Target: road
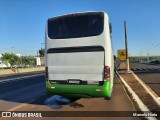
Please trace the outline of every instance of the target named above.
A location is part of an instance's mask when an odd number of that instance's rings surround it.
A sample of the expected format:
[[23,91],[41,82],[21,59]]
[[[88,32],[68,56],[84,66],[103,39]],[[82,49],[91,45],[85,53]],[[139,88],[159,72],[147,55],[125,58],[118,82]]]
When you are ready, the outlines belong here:
[[[4,76],[0,77],[0,93],[1,105],[4,105],[4,107],[0,107],[0,110],[8,110],[10,108],[15,106],[14,103],[24,103],[29,102],[34,100],[40,96],[44,94],[44,84],[45,86],[44,79],[44,74],[40,73],[35,73],[37,74],[22,74],[19,76]],[[11,102],[15,102],[7,105],[2,104],[6,101]]]
[[[39,75],[35,75],[31,77],[21,78],[19,77],[18,79],[14,80],[10,80],[10,77],[4,78],[10,81],[4,81],[4,79],[0,78],[0,110],[3,111],[55,111],[133,111],[131,112],[136,111],[132,102],[125,91],[119,79],[116,77],[113,91],[112,98],[111,100],[107,100],[103,98],[88,98],[74,99],[70,99],[70,102],[64,104],[64,103],[60,102],[58,103],[56,98],[56,107],[53,105],[46,105],[45,102],[46,100],[51,98],[51,96],[46,96],[44,95],[45,91],[45,81],[44,76],[45,75],[41,74]],[[107,119],[115,120],[139,120],[139,118],[135,117],[121,117],[123,118],[115,117],[116,118],[111,117]],[[93,119],[97,120],[97,118],[93,116]],[[105,119],[107,118],[102,117],[99,119]],[[76,119],[72,117],[67,119]],[[121,112],[121,114],[125,114],[125,112]],[[82,120],[86,118],[82,116],[84,118],[80,118]],[[113,116],[117,116],[116,115],[117,114],[111,113],[114,114]],[[58,120],[61,117],[57,117]],[[51,119],[51,116],[50,118],[47,119]],[[92,116],[91,114],[90,117]]]
[[141,80],[147,84],[147,86],[149,86],[160,98],[160,65],[155,65],[145,64],[135,63],[131,63],[130,66],[132,71],[137,75],[138,75],[138,76]]

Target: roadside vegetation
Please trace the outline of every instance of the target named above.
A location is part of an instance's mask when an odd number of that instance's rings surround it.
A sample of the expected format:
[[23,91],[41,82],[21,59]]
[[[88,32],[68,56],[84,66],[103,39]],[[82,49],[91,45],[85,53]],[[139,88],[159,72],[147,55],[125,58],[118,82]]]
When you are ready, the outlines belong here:
[[35,66],[36,64],[36,58],[32,56],[24,56],[20,57],[12,53],[4,53],[6,54],[2,54],[2,59],[3,63],[7,64],[11,64],[9,65],[12,69],[12,67],[24,67]]
[[160,56],[148,56],[150,57],[146,56],[137,56],[133,57],[129,57],[130,62],[144,63],[156,64],[160,64]]
[[46,49],[40,49],[39,52],[39,56],[42,57],[44,56],[45,50]]

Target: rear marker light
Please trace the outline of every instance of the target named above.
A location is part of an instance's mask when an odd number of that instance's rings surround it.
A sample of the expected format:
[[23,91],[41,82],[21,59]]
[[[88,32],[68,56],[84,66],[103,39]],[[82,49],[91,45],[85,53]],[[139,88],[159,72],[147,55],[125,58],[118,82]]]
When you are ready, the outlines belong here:
[[49,89],[54,89],[56,88],[52,86],[48,86]]
[[104,92],[104,90],[100,90],[100,92]]
[[104,90],[98,89],[95,90],[98,92],[104,92]]

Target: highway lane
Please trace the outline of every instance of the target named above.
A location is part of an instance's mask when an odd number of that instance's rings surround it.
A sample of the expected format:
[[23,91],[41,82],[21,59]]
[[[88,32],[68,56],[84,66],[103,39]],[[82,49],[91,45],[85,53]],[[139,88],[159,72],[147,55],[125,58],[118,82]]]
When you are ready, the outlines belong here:
[[40,74],[44,73],[44,71],[36,71],[32,72],[22,73],[16,74],[18,73],[7,75],[0,75],[0,81],[6,79],[4,80],[8,79],[13,78],[11,79],[22,77],[29,76],[33,75]]
[[[40,76],[35,76],[31,78],[29,78],[13,81],[0,83],[0,110],[3,111],[31,111],[81,111],[136,111],[133,104],[131,100],[126,93],[121,83],[117,77],[116,77],[113,91],[112,98],[111,100],[107,100],[103,98],[83,98],[75,100],[71,99],[70,103],[64,105],[60,103],[58,108],[54,108],[51,106],[45,105],[44,102],[51,96],[46,96],[44,95],[45,91],[45,82],[44,75],[38,75]],[[125,117],[120,118],[109,118],[112,120],[116,119],[121,120],[139,120],[139,118],[135,117],[134,118],[130,117]],[[71,118],[68,118],[68,119],[72,119]],[[121,114],[125,114],[125,112],[124,113]],[[72,118],[73,119],[75,119],[76,118]],[[47,118],[50,119],[52,118]]]
[[[15,80],[12,80],[12,76],[8,76],[3,79],[0,80],[0,100],[1,98],[0,104],[4,103],[5,101],[9,102],[9,103],[2,107],[0,107],[0,110],[7,110],[13,107],[19,103],[27,103],[34,100],[40,96],[44,95],[45,94],[45,90],[44,86],[45,86],[44,74],[41,73],[41,74],[38,73],[36,77],[36,74],[30,74],[34,77],[29,77],[28,79],[29,74],[24,76],[18,77],[17,79],[13,78]],[[7,81],[3,82],[3,81],[7,79]]]
[[[59,107],[54,108],[54,107],[46,105],[43,103],[49,98],[44,95],[43,95],[34,101],[30,103],[26,104],[23,104],[26,102],[20,103],[17,99],[14,105],[7,107],[5,106],[11,105],[11,101],[15,101],[14,98],[10,97],[7,99],[3,99],[3,104],[0,108],[1,110],[3,109],[7,110],[20,111],[124,111],[123,114],[125,114],[125,111],[136,111],[132,102],[126,93],[119,79],[116,77],[114,86],[113,91],[112,98],[111,100],[107,100],[103,98],[83,98],[72,101],[72,99],[70,103],[63,105],[65,104],[59,104]],[[35,93],[41,91],[42,95],[44,93],[44,89],[45,85],[43,86],[41,86],[43,83],[44,76],[40,76],[38,77],[31,79],[33,80],[28,79],[27,81],[33,81],[28,85],[31,86],[33,85],[30,84],[35,84],[33,86],[34,87],[29,87],[31,92],[25,93],[21,88],[17,88],[20,89],[23,91],[21,94],[19,92],[19,97],[20,95],[23,99],[26,93],[28,95],[27,98],[28,97],[32,97],[28,94],[31,94],[34,90],[36,91],[35,92]],[[110,117],[112,118],[107,118],[107,120],[109,119],[112,120],[139,120],[139,118],[135,117],[121,117],[123,118],[115,117]],[[58,117],[54,118],[55,120],[58,119],[66,119],[70,120],[71,119],[75,120],[74,114],[73,113],[73,117],[66,117],[68,118],[62,117],[63,118]],[[106,120],[106,118],[100,118],[92,117],[92,119],[98,120],[96,119]],[[79,118],[75,118],[77,119],[79,119],[84,120],[89,118],[81,117]],[[38,83],[39,85],[38,80],[41,84],[42,81],[42,83],[39,87]],[[37,89],[33,88],[37,85]],[[46,119],[54,119],[50,117]],[[26,87],[26,92],[29,91]],[[116,116],[117,115],[113,112],[114,116]],[[18,93],[15,92],[13,96]],[[32,83],[34,80],[36,82]],[[28,101],[26,98],[24,99],[27,101]],[[23,83],[25,81],[24,79]],[[17,84],[19,83],[14,83]],[[11,93],[12,95],[12,90]]]
[[156,65],[144,64],[135,63],[131,63],[130,66],[133,71],[143,82],[147,84],[147,86],[149,86],[160,98],[160,65]]
[[135,71],[142,72],[160,72],[160,65],[153,64],[141,63],[130,63],[130,67],[133,71],[137,72]]

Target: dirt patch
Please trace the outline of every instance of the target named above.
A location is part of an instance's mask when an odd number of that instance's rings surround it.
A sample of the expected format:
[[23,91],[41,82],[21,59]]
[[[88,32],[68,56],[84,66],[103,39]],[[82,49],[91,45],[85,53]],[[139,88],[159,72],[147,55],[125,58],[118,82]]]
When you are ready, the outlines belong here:
[[45,69],[45,67],[41,66],[43,67],[39,67],[25,68],[19,68],[5,69],[1,69],[0,72],[0,76],[9,75],[15,75],[25,73],[33,72],[40,71],[44,71]]

